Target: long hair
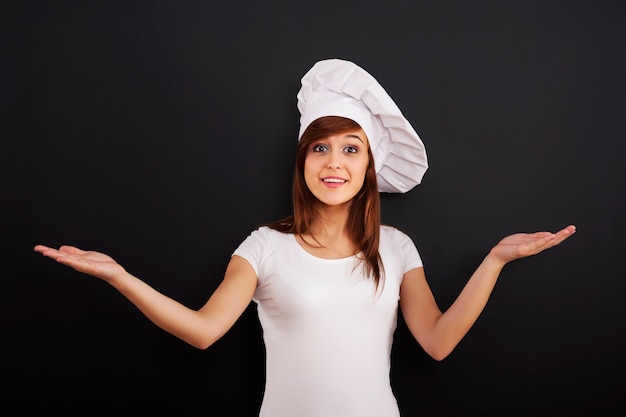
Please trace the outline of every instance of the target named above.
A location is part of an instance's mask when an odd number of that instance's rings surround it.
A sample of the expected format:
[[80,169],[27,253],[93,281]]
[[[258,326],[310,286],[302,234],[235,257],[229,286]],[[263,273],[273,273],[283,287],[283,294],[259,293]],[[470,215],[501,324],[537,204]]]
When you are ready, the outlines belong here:
[[[306,184],[304,176],[304,166],[308,150],[312,143],[322,138],[360,129],[361,127],[353,120],[337,116],[325,116],[313,121],[303,133],[297,146],[295,166],[292,187],[292,196],[293,214],[287,217],[265,225],[280,232],[301,235],[308,232],[314,220],[319,219],[320,215],[317,209],[319,201],[311,192]],[[364,184],[361,189],[352,200],[348,222],[348,233],[359,254],[367,276],[374,279],[377,289],[383,274],[382,260],[379,253],[380,229],[380,201],[373,156],[368,146],[368,154],[369,162],[366,172]]]

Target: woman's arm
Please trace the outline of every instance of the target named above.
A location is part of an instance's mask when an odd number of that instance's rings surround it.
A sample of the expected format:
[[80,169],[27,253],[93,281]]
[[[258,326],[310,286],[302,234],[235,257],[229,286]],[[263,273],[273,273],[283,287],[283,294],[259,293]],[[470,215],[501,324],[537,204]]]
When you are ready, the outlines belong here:
[[473,325],[484,308],[492,292],[501,271],[507,262],[536,254],[551,247],[556,246],[575,232],[575,226],[569,226],[556,233],[542,232],[530,234],[517,234],[506,237],[495,246],[485,258],[473,274],[453,304],[443,314],[437,305],[431,290],[426,280],[423,268],[416,268],[406,273],[400,290],[400,305],[405,322],[415,338],[428,354],[438,361],[448,356]]
[[257,283],[256,273],[248,262],[239,256],[233,256],[228,265],[224,279],[203,307],[197,311],[189,308],[169,297],[162,294],[138,278],[130,274],[109,256],[98,252],[86,251],[70,246],[62,246],[59,250],[37,244],[35,251],[86,274],[97,277],[107,282],[120,292],[157,326],[199,349],[207,348],[227,332],[251,302]]

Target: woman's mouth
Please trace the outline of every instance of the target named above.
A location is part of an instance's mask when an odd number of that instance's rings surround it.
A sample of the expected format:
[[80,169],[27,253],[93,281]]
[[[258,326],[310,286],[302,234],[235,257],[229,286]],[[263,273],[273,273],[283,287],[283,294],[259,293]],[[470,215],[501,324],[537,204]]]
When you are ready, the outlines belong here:
[[328,178],[323,178],[322,180],[324,184],[330,187],[338,187],[346,183],[348,181],[346,180],[341,178],[331,177],[326,177]]

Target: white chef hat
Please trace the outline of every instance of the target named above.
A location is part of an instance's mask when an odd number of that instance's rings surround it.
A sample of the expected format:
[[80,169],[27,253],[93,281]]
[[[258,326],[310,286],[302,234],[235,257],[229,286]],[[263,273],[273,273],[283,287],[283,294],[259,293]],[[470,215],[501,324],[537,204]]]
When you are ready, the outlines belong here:
[[297,105],[301,115],[298,141],[309,125],[315,120],[324,116],[340,116],[348,118],[358,123],[367,135],[374,158],[379,191],[393,193],[405,193],[420,183],[428,166],[426,151],[421,139],[395,103],[379,83],[367,72],[352,62],[338,59],[329,59],[317,62],[301,79],[302,86],[297,95]]

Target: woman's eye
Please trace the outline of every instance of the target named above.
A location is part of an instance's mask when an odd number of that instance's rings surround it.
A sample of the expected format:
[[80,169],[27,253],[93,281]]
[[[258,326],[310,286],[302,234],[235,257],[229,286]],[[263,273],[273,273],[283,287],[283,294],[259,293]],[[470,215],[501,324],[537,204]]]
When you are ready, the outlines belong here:
[[328,148],[324,145],[318,144],[313,146],[312,149],[315,152],[322,152],[327,151]]
[[358,148],[354,146],[347,146],[345,149],[346,152],[349,153],[356,153],[358,152]]

